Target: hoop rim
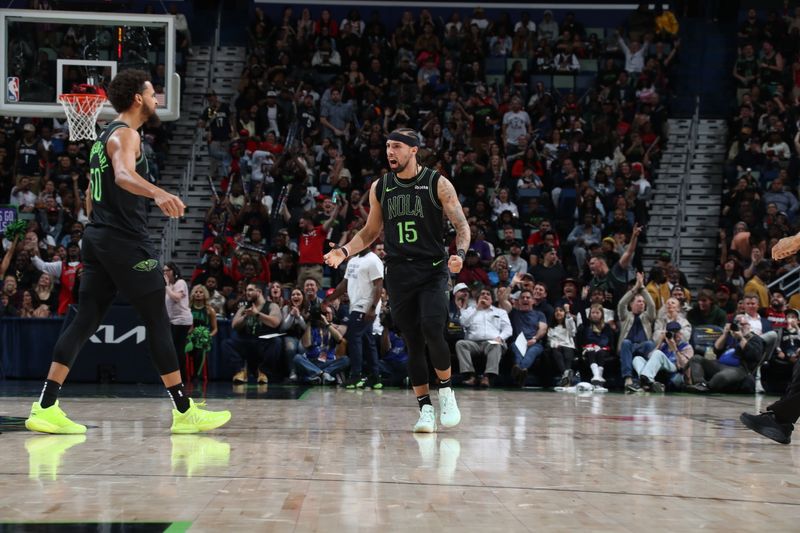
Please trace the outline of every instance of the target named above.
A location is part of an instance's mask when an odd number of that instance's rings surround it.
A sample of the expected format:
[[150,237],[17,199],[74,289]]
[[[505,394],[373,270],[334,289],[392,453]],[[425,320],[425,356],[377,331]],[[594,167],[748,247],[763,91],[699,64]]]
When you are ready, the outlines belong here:
[[87,100],[106,100],[106,97],[104,95],[95,93],[62,93],[57,96],[58,101],[64,100],[68,102],[82,100],[82,99]]

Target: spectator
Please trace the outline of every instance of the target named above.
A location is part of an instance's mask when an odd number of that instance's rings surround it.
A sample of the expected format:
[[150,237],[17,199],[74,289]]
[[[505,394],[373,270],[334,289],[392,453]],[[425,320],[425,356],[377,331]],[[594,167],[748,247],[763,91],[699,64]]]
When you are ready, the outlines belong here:
[[[547,319],[544,314],[533,309],[533,292],[527,288],[520,291],[517,307],[515,309],[508,300],[509,295],[507,290],[500,291],[498,305],[505,311],[509,313],[509,319],[512,329],[511,334],[514,340],[512,347],[515,363],[512,369],[512,378],[518,386],[523,387],[527,379],[528,373],[537,359],[544,351],[544,339],[547,334]],[[518,348],[516,339],[521,336],[525,339],[526,349],[524,353]]]
[[505,145],[506,153],[515,153],[525,148],[525,141],[529,135],[533,134],[531,120],[529,114],[522,107],[522,100],[518,97],[512,97],[510,109],[503,115],[501,136]]
[[726,312],[718,306],[716,302],[716,296],[712,290],[708,289],[702,289],[699,293],[694,307],[687,313],[687,320],[693,328],[705,325],[714,325],[723,328],[727,322]]
[[186,373],[186,361],[184,356],[187,336],[193,324],[192,312],[189,307],[189,290],[185,281],[181,279],[179,268],[174,262],[168,262],[163,266],[163,271],[166,287],[165,302],[171,325],[172,339],[180,365],[181,375],[186,382],[190,381]]
[[206,130],[206,138],[211,159],[211,174],[215,180],[220,177],[219,168],[222,164],[223,177],[227,177],[230,170],[231,159],[230,152],[230,142],[234,134],[233,116],[227,104],[220,103],[219,99],[214,90],[209,90],[206,96],[208,105],[201,114],[198,127]]
[[[718,356],[726,355],[734,365],[725,364],[719,359],[715,360],[696,355],[690,360],[690,372],[692,383],[686,388],[690,391],[699,393],[716,392],[734,392],[738,390],[749,374],[756,371],[763,357],[765,348],[764,342],[759,335],[755,334],[751,328],[751,322],[746,315],[737,315],[733,323],[725,326],[722,334],[715,343],[714,350]],[[733,345],[730,349],[725,350],[729,343],[729,339]]]
[[40,258],[38,253],[32,257],[32,262],[36,269],[53,277],[59,280],[60,287],[58,297],[58,304],[53,313],[54,315],[63,316],[67,313],[70,304],[76,303],[74,287],[76,283],[78,274],[82,267],[80,255],[80,249],[77,243],[70,243],[66,249],[67,253],[64,261],[59,261],[45,262]]
[[330,230],[337,221],[341,204],[337,204],[336,209],[323,224],[314,224],[314,213],[310,211],[305,212],[298,223],[301,230],[299,250],[298,285],[310,277],[316,281],[318,286],[322,286],[324,246]]
[[627,284],[627,270],[630,266],[632,261],[635,249],[638,243],[638,237],[641,231],[641,226],[636,226],[632,234],[630,242],[624,253],[618,262],[610,270],[605,258],[601,255],[593,255],[588,264],[592,277],[589,283],[590,289],[601,288],[606,292],[606,301],[612,305],[619,301],[625,291]]
[[551,10],[548,9],[543,12],[543,18],[539,25],[538,32],[538,39],[545,39],[550,43],[554,43],[558,37],[559,33],[559,28],[558,23],[554,20],[553,15]]
[[[57,314],[58,306],[58,296],[54,289],[54,284],[53,280],[49,274],[43,272],[40,276],[33,290],[36,299],[43,307],[44,305],[47,309],[46,317],[54,316]],[[44,313],[43,309],[40,314]]]
[[651,352],[647,359],[641,356],[636,356],[633,360],[633,367],[638,375],[641,388],[648,392],[660,393],[666,389],[664,384],[656,380],[656,376],[663,370],[669,374],[668,382],[679,388],[683,385],[682,373],[687,369],[688,365],[694,354],[692,346],[683,338],[681,323],[673,321],[666,324],[666,331],[661,332],[657,343],[658,347]]
[[[334,300],[346,293],[350,303],[347,327],[348,354],[351,362],[349,380],[345,383],[346,388],[357,388],[368,387],[378,389],[382,388],[379,369],[379,353],[372,332],[373,323],[380,312],[381,293],[383,286],[384,265],[370,247],[363,250],[357,255],[349,259],[345,276],[332,294],[327,297],[327,301]],[[365,347],[368,362],[372,373],[368,379],[362,377]]]
[[688,341],[691,337],[692,331],[692,327],[688,320],[682,315],[680,303],[677,299],[671,297],[666,302],[663,308],[663,316],[658,312],[653,331],[653,340],[656,340],[662,336],[666,330],[666,325],[675,322],[679,323],[681,327],[682,338]]
[[289,362],[290,373],[289,380],[293,382],[297,381],[298,377],[294,363],[295,356],[303,354],[304,350],[301,344],[300,340],[304,335],[308,326],[305,320],[305,316],[309,316],[309,305],[305,298],[302,290],[296,288],[291,291],[289,299],[281,310],[282,321],[280,327],[280,331],[287,334],[283,339],[283,351],[284,359]]
[[600,228],[594,224],[595,218],[593,214],[588,213],[583,216],[583,225],[577,226],[571,231],[567,238],[567,244],[573,245],[573,254],[575,259],[579,274],[582,274],[586,264],[587,251],[591,245],[600,243],[602,237]]
[[490,284],[489,278],[487,273],[481,266],[479,261],[480,257],[477,251],[472,248],[470,248],[467,252],[464,265],[461,271],[458,275],[457,280],[460,283],[464,283],[468,285],[478,282],[485,286],[489,286]]
[[506,341],[512,334],[512,328],[507,311],[494,306],[490,289],[481,289],[476,306],[464,307],[461,311],[461,323],[465,330],[465,339],[457,341],[455,347],[461,373],[467,376],[464,385],[474,386],[478,383],[475,373],[473,358],[478,355],[483,355],[487,358],[485,371],[479,382],[480,386],[487,388],[491,386],[490,377],[496,377],[499,373],[499,365],[501,356],[506,346]]
[[217,290],[218,286],[218,279],[214,276],[207,276],[204,286],[209,294],[209,304],[217,315],[225,316],[225,312],[224,308],[225,304],[225,296]]
[[269,361],[277,362],[280,358],[281,343],[278,338],[262,339],[262,335],[278,333],[278,329],[282,321],[279,307],[271,302],[267,302],[263,295],[262,289],[253,283],[246,284],[245,301],[239,307],[232,320],[231,325],[237,334],[223,343],[223,352],[226,356],[238,369],[233,378],[234,383],[248,383],[248,362],[253,362],[252,367],[257,374],[257,383],[262,384],[268,383],[268,378],[262,369],[262,365]]
[[547,330],[547,335],[551,358],[560,377],[559,386],[566,387],[571,386],[573,375],[572,367],[575,356],[575,341],[577,329],[568,304],[565,308],[560,306],[555,308],[553,319]]
[[[190,299],[191,303],[190,308],[192,319],[192,325],[186,337],[191,337],[192,331],[199,327],[203,327],[207,329],[211,338],[214,339],[218,332],[218,328],[217,313],[210,304],[210,295],[208,289],[202,285],[196,285],[191,290]],[[207,365],[206,354],[197,349],[187,352],[185,357],[193,359],[193,366],[195,374],[199,376],[203,370],[203,365]],[[179,359],[183,359],[183,355],[186,350],[183,346],[178,354]],[[193,376],[189,376],[190,380]],[[198,362],[198,355],[200,358]]]
[[767,308],[770,303],[769,291],[767,287],[767,283],[769,280],[769,266],[765,263],[760,263],[755,268],[755,273],[745,285],[743,289],[745,295],[750,294],[754,294],[758,297],[759,308]]
[[324,304],[320,309],[320,316],[312,318],[302,337],[302,345],[305,353],[297,353],[294,357],[294,370],[302,381],[314,384],[330,384],[344,381],[342,375],[349,366],[349,359],[346,355],[336,356],[337,350],[344,340],[345,327],[333,323],[334,317],[332,308]]
[[548,295],[547,288],[542,282],[538,281],[533,284],[532,291],[532,308],[544,314],[548,322],[552,320],[554,312],[553,306],[548,302],[547,295]]
[[512,243],[508,254],[503,256],[506,261],[511,274],[514,275],[517,273],[523,274],[527,273],[528,265],[528,261],[527,261],[521,257],[522,249],[522,245],[520,241],[516,240],[512,242]]
[[580,358],[572,365],[585,375],[592,375],[591,383],[596,386],[604,386],[606,381],[603,375],[604,369],[611,365],[616,366],[617,360],[614,348],[614,333],[604,317],[606,311],[600,303],[592,303],[587,310],[587,320],[583,323],[578,331],[577,340],[577,346],[580,351]]
[[630,46],[627,45],[621,34],[617,34],[617,41],[621,48],[625,56],[625,71],[633,75],[637,75],[641,73],[644,68],[644,64],[647,47],[650,43],[649,38],[645,36],[645,43],[644,48],[638,41],[634,40],[630,42]]
[[542,250],[543,254],[540,262],[532,268],[532,272],[534,279],[544,284],[547,290],[551,303],[554,303],[557,298],[562,282],[566,277],[567,273],[559,259],[556,249],[552,247],[546,247]]
[[644,289],[643,274],[637,273],[635,286],[619,301],[617,312],[620,322],[620,333],[618,344],[621,366],[621,373],[626,391],[635,392],[640,389],[633,383],[632,374],[632,360],[636,355],[648,358],[655,347],[655,343],[651,340],[653,331],[653,324],[656,318],[655,305],[648,292]]

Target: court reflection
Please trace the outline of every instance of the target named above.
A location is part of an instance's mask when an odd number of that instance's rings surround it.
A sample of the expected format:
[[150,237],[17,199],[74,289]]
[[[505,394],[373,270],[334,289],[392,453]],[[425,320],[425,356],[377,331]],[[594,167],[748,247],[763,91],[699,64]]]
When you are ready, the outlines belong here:
[[433,433],[425,434],[416,432],[413,436],[417,443],[421,461],[420,467],[424,469],[431,469],[436,468],[438,481],[439,483],[446,484],[452,483],[453,481],[461,451],[460,443],[457,438],[450,437],[438,438],[437,434]]
[[171,463],[172,473],[178,475],[185,473],[186,477],[200,476],[228,466],[230,461],[230,445],[215,438],[195,435],[171,435],[171,442],[172,446]]
[[45,435],[28,438],[25,442],[25,447],[29,457],[29,478],[34,479],[57,480],[59,470],[65,459],[65,454],[69,449],[86,441],[86,435]]

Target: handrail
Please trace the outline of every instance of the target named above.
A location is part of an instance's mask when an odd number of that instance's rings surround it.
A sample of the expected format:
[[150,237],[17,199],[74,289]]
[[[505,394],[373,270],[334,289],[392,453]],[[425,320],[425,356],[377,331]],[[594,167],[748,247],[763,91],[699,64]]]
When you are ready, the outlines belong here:
[[684,224],[685,204],[685,200],[688,193],[688,187],[691,180],[691,168],[694,158],[698,141],[700,117],[699,119],[700,98],[697,94],[696,99],[695,108],[690,125],[689,139],[687,159],[685,164],[683,177],[680,183],[680,189],[678,195],[678,202],[672,254],[672,260],[674,264],[680,264],[681,254],[681,236]]
[[[789,297],[800,290],[800,266],[797,266],[779,278],[773,281],[768,285],[768,289],[778,286],[784,293],[785,297]],[[796,277],[790,281],[785,281],[794,276]]]

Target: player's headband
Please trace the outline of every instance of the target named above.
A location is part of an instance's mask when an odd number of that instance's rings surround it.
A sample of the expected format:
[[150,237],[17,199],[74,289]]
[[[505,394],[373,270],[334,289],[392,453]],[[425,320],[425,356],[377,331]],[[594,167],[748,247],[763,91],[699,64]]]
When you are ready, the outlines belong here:
[[420,147],[420,142],[416,136],[407,135],[399,132],[393,132],[388,135],[388,140],[400,142],[406,144],[411,147]]

